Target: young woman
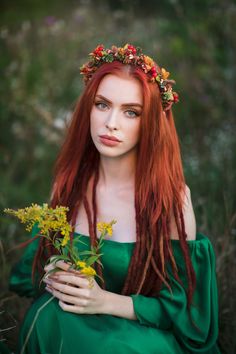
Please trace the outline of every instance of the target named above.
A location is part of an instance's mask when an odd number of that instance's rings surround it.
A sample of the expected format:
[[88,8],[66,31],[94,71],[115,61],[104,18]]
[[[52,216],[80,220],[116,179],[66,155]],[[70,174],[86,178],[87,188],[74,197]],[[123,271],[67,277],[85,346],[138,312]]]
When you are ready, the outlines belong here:
[[[58,262],[61,271],[47,278],[45,291],[34,302],[28,311],[21,329],[18,352],[48,354],[98,354],[106,352],[116,354],[220,353],[217,345],[218,327],[218,305],[214,250],[208,237],[197,231],[189,187],[185,183],[178,140],[172,113],[172,104],[178,101],[178,95],[172,91],[173,80],[168,79],[169,73],[160,67],[139,48],[129,45],[119,48],[106,49],[101,44],[91,53],[89,62],[80,67],[86,86],[78,102],[56,163],[51,206],[64,205],[69,206],[68,219],[74,228],[71,236],[80,235],[85,244],[77,246],[87,251],[99,240],[96,225],[99,221],[108,222],[115,218],[112,238],[105,238],[101,260],[105,269],[96,263],[96,271],[105,281],[93,278],[93,285],[81,274],[68,271],[68,263]],[[35,296],[38,292],[31,282],[32,267],[43,260],[47,250],[47,258],[55,253],[53,249],[46,250],[43,239],[33,241],[27,249],[20,263],[14,268],[11,278],[11,288],[22,295]],[[38,231],[36,226],[33,231],[33,237]],[[47,303],[53,294],[54,300]]]

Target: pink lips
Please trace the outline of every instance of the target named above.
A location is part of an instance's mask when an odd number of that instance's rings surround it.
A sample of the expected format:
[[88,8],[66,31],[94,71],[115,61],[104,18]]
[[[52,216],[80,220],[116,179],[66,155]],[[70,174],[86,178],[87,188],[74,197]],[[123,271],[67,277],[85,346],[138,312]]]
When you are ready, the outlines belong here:
[[117,138],[113,136],[106,135],[102,135],[99,137],[111,140],[120,142],[121,141]]
[[106,135],[102,135],[101,137],[100,135],[100,140],[104,145],[109,146],[115,146],[119,144],[121,142],[115,137]]

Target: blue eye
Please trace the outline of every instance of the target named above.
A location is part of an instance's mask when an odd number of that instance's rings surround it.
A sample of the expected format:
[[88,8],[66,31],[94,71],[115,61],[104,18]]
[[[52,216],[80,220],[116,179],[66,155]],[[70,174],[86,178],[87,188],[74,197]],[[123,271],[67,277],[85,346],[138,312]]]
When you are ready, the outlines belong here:
[[[100,110],[102,110],[102,111],[107,109],[108,108],[110,107],[105,103],[103,102],[95,102],[95,106]],[[135,118],[141,115],[137,112],[133,110],[128,110],[123,113],[126,113],[129,118]]]
[[107,107],[108,106],[104,103],[102,102],[98,102],[94,104],[97,106],[96,107],[100,108],[98,109],[103,109]]
[[132,115],[128,114],[128,115],[130,118],[134,118],[140,115],[136,112],[131,110],[127,110],[129,111],[125,111],[133,114]]

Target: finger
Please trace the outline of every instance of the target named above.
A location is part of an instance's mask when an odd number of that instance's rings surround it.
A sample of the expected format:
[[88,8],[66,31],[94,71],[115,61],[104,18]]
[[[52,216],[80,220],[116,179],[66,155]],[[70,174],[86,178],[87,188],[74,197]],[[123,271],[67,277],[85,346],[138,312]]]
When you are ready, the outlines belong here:
[[60,260],[56,262],[55,263],[56,267],[66,271],[70,268],[70,264],[67,263],[61,260]]
[[47,286],[46,289],[49,292],[55,297],[62,301],[70,304],[73,305],[84,307],[88,304],[88,300],[84,299],[85,298],[80,298],[73,296],[68,295],[60,292],[61,291],[58,291],[53,288]]
[[66,275],[70,274],[69,275],[73,274],[75,275],[83,278],[87,278],[88,276],[87,277],[84,273],[83,275],[79,270],[72,269],[74,268],[69,268],[69,269],[65,271],[59,270],[56,272],[56,276],[59,275]]
[[65,311],[74,313],[78,314],[82,314],[86,312],[85,311],[84,307],[74,306],[69,305],[64,303],[64,302],[60,300],[58,303],[61,308]]
[[55,268],[56,266],[54,260],[54,258],[55,260],[57,256],[53,255],[55,256],[51,256],[49,259],[49,263],[46,265],[45,265],[44,269],[46,272],[51,270]]
[[84,278],[74,274],[75,273],[70,273],[66,272],[58,274],[58,271],[57,274],[50,277],[50,279],[63,283],[67,283],[83,288],[89,288],[90,283],[88,279],[86,278]]
[[48,264],[44,267],[44,271],[47,272],[55,268],[55,266],[54,265],[50,263],[51,264]]
[[[55,263],[57,263],[57,266],[59,268],[60,268],[65,271],[68,272],[77,274],[83,277],[86,277],[86,275],[80,272],[82,271],[75,269],[72,267],[71,268],[71,263],[67,263],[62,261],[59,261]],[[64,272],[60,271],[58,271],[62,273]],[[68,265],[68,267],[66,266],[65,265]],[[60,262],[61,262],[60,264],[59,262]],[[58,266],[58,262],[59,264]],[[63,264],[64,263],[64,266]],[[64,269],[65,268],[67,269]]]
[[45,279],[44,282],[51,287],[61,292],[62,293],[79,297],[85,298],[89,298],[90,296],[90,290],[88,289],[75,288],[74,286],[71,286],[64,283],[60,283],[56,281],[48,280],[50,279]]

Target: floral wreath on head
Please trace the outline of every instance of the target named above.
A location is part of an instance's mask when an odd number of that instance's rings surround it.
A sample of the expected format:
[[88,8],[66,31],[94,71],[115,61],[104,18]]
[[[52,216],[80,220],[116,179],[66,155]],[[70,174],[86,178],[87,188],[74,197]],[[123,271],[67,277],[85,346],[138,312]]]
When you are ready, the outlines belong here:
[[148,56],[143,54],[141,48],[128,44],[123,47],[117,47],[113,45],[110,49],[105,49],[104,45],[100,44],[89,54],[90,60],[85,64],[80,67],[80,74],[83,75],[84,81],[86,85],[88,81],[90,81],[93,75],[100,66],[105,63],[110,63],[114,61],[119,61],[124,64],[128,64],[135,65],[142,69],[148,76],[151,82],[157,83],[160,90],[162,101],[163,110],[166,111],[170,109],[173,103],[177,103],[179,101],[179,97],[177,93],[172,91],[172,86],[176,81],[168,79],[170,73],[163,68],[160,69],[153,59]]

